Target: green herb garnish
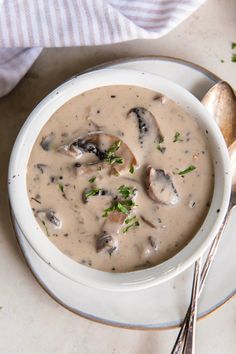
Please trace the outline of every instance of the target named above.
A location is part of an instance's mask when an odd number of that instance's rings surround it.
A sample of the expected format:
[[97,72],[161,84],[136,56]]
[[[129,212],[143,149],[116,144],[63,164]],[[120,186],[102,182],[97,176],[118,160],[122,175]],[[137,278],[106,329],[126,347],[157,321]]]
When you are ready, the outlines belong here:
[[159,143],[157,146],[157,150],[161,152],[162,153],[164,153],[166,149],[166,147],[162,147]]
[[110,214],[109,213],[116,210],[116,206],[114,205],[108,208],[104,209],[104,211],[102,215],[102,217],[106,217]]
[[48,229],[44,220],[41,220],[41,221],[44,226],[46,233],[49,238],[50,235]]
[[184,170],[178,172],[179,175],[184,175],[195,170],[196,168],[196,166],[192,165],[191,165]]
[[121,213],[128,214],[129,211],[122,203],[118,202],[116,206],[117,210],[121,212]]
[[122,157],[116,156],[111,156],[113,157],[109,157],[111,158],[104,160],[110,163],[111,164],[116,164],[114,163],[119,164],[123,164],[124,160]]
[[135,166],[131,165],[129,171],[131,174],[134,174],[134,167]]
[[125,233],[132,227],[136,227],[140,225],[138,220],[136,216],[132,216],[134,217],[128,218],[125,220],[125,223],[127,226],[123,228],[123,233]]
[[181,136],[179,132],[176,132],[173,140],[174,144],[176,142],[180,142],[184,140],[180,138],[182,137]]
[[162,135],[159,139],[159,142],[156,148],[158,148],[156,149],[162,153],[164,153],[166,149],[166,147],[162,146],[163,141],[164,143],[164,138]]
[[135,189],[137,188],[130,187],[123,185],[118,188],[118,190],[119,194],[125,199],[127,199],[133,196],[135,196],[137,190]]
[[106,153],[108,156],[115,153],[120,147],[121,145],[121,141],[119,140],[115,142],[114,142],[107,151]]
[[129,199],[127,200],[117,202],[119,201],[117,201],[110,207],[105,209],[102,216],[105,217],[107,217],[108,216],[110,212],[115,211],[122,212],[120,213],[128,214],[129,212],[135,204],[133,200]]
[[92,189],[88,191],[84,194],[85,199],[87,200],[89,197],[98,195],[101,189],[99,188],[96,188]]
[[115,164],[115,163],[119,164],[123,164],[124,160],[122,157],[118,156],[115,155],[116,151],[120,148],[121,144],[121,141],[117,140],[119,141],[114,142],[106,152],[105,154],[104,161],[108,162],[110,164]]
[[97,177],[93,177],[88,180],[91,184],[92,183],[95,182],[96,178]]
[[110,207],[105,209],[102,216],[105,217],[107,217],[108,216],[110,212],[115,211],[122,212],[120,213],[128,214],[132,208],[136,205],[134,201],[131,199],[136,193],[136,188],[130,187],[123,185],[121,185],[118,189],[118,191],[122,198],[120,201],[120,199],[115,201],[113,205]]
[[220,60],[222,64],[223,63],[226,62],[222,59]]
[[232,50],[234,50],[234,52],[232,54],[231,60],[232,62],[236,62],[236,55],[235,51],[236,47],[236,43],[234,42],[232,42],[231,46]]
[[64,192],[64,185],[60,183],[58,185],[59,189],[63,194]]

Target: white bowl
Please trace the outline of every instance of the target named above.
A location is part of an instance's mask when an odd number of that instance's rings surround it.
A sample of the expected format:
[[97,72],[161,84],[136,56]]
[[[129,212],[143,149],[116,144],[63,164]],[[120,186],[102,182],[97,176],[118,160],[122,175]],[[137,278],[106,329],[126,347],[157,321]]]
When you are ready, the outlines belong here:
[[[229,159],[226,145],[219,129],[214,120],[196,98],[186,90],[170,81],[156,75],[130,70],[104,69],[83,74],[72,78],[60,86],[41,101],[29,116],[18,135],[11,154],[9,169],[9,194],[12,211],[21,230],[27,240],[38,255],[54,269],[73,280],[88,286],[101,288],[109,290],[131,290],[145,288],[158,284],[175,276],[184,270],[200,257],[213,240],[220,228],[228,207],[231,188],[231,179],[229,173]],[[214,165],[215,181],[213,196],[210,208],[206,218],[200,229],[187,246],[174,256],[161,264],[148,269],[125,273],[109,273],[89,268],[74,261],[59,251],[43,232],[39,226],[33,214],[28,197],[26,179],[28,159],[35,141],[42,128],[56,110],[73,97],[96,87],[115,85],[138,85],[164,94],[172,99],[193,116],[206,134],[210,148]]]

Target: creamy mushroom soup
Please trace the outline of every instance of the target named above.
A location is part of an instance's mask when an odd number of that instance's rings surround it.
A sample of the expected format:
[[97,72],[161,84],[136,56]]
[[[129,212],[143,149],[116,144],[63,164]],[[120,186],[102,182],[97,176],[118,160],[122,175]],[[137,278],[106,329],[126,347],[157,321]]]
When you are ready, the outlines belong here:
[[80,263],[101,270],[115,272],[127,272],[158,264],[173,256],[187,244],[199,229],[208,211],[212,195],[214,180],[213,168],[207,140],[207,132],[202,131],[196,121],[171,100],[150,90],[139,87],[122,85],[97,88],[84,93],[70,100],[54,113],[41,131],[33,147],[28,165],[27,183],[29,197],[33,212],[40,226],[51,242],[65,254]]

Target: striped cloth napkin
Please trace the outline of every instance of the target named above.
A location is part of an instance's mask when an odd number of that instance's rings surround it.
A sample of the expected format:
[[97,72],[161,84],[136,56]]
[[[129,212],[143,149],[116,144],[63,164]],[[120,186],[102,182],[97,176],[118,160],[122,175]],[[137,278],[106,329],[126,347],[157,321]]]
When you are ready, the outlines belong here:
[[25,74],[39,55],[43,47],[56,47],[110,44],[140,38],[158,38],[166,34],[194,12],[206,0],[0,0],[0,96],[7,94],[19,81]]

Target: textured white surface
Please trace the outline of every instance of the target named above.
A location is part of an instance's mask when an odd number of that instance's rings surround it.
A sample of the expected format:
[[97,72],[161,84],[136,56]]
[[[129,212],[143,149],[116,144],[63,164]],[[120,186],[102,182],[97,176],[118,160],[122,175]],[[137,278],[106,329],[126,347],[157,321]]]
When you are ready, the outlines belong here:
[[[177,329],[163,332],[149,332],[133,331],[108,327],[90,322],[69,312],[50,299],[35,281],[19,253],[11,226],[7,209],[6,186],[6,171],[11,145],[22,123],[35,104],[56,85],[73,74],[92,65],[116,58],[128,56],[138,56],[154,54],[177,56],[204,66],[229,82],[236,87],[236,64],[231,62],[231,42],[236,40],[236,0],[208,0],[193,16],[182,24],[173,32],[158,40],[142,40],[110,46],[83,48],[45,50],[26,77],[11,94],[0,100],[1,127],[0,132],[1,169],[0,208],[1,217],[0,222],[0,307],[0,353],[13,354],[121,354],[168,354],[176,337]],[[197,354],[234,354],[236,350],[236,298],[214,314],[198,323],[197,330]],[[221,64],[221,59],[226,61]]]

